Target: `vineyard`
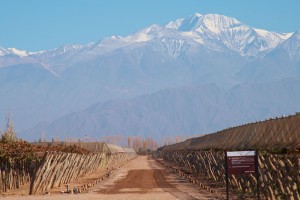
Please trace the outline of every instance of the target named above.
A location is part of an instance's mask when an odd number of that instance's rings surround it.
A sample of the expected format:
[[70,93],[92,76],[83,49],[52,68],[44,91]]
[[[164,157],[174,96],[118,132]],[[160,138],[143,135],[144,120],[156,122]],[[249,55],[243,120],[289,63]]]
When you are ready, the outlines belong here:
[[[295,199],[300,200],[300,114],[281,118],[271,119],[265,121],[253,123],[231,128],[215,133],[196,138],[189,139],[183,142],[163,147],[159,149],[155,155],[156,159],[161,162],[166,166],[173,169],[181,175],[187,177],[192,182],[198,184],[211,192],[217,192],[225,195],[225,186],[225,151],[240,150],[258,150],[258,166],[261,194],[264,199],[286,199],[284,200]],[[256,186],[257,182],[255,176],[231,175],[229,178],[230,188],[233,193],[234,190],[237,199],[248,197],[253,198],[256,192]]]
[[[192,182],[213,193],[219,193],[224,195],[225,175],[225,151],[246,150],[258,150],[258,169],[261,195],[262,199],[293,199],[300,200],[300,113],[296,115],[252,123],[226,129],[218,132],[187,140],[183,142],[161,147],[154,153],[154,157],[165,166],[172,169],[180,175],[184,176]],[[7,139],[0,141],[0,193],[5,193],[26,186],[29,194],[37,194],[44,193],[54,188],[62,186],[96,171],[103,168],[108,178],[110,170],[127,162],[136,156],[134,149],[121,147],[116,145],[103,142],[47,142],[31,143],[15,140],[11,141]],[[230,174],[229,179],[230,188],[232,199],[251,198],[257,193],[257,181],[255,176],[251,174],[247,176]],[[78,186],[78,192],[85,192],[91,187],[103,179],[99,178],[92,183]],[[153,142],[149,140],[148,145],[152,146]]]
[[93,153],[75,144],[67,145],[62,144],[50,145],[33,145],[25,141],[15,141],[13,142],[0,142],[0,193],[7,192],[7,191],[17,189],[24,185],[31,185],[27,192],[32,194],[68,183],[80,177],[90,173],[102,167],[103,168],[111,167],[115,164],[125,162],[134,157],[135,155],[135,151],[126,148],[126,151],[121,147],[114,145],[107,144],[107,149],[111,151],[110,153],[100,151]]

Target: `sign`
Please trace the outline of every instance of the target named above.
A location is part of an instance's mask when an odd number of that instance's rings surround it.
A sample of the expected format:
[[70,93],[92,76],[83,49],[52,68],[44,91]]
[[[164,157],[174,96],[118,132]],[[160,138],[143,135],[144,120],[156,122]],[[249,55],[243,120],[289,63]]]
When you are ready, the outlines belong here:
[[249,174],[254,173],[256,172],[255,159],[255,151],[233,151],[231,152],[226,152],[227,156],[227,161],[226,159],[227,165],[228,174]]
[[257,186],[257,199],[260,200],[260,185],[258,169],[258,151],[226,151],[225,154],[225,174],[226,188],[226,192],[227,200],[229,200],[229,179],[228,175],[231,174],[250,174],[254,173],[256,174]]

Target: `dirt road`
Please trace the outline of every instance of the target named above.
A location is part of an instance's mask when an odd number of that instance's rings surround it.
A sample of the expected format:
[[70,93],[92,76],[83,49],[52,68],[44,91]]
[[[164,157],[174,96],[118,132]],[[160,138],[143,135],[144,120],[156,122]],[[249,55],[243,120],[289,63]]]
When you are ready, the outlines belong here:
[[171,173],[166,169],[165,169],[154,160],[146,156],[139,156],[122,167],[113,171],[108,180],[104,181],[90,189],[89,193],[85,194],[55,194],[39,196],[15,196],[5,197],[2,199],[11,200],[22,199],[37,200],[41,199],[42,200],[54,199],[60,200],[64,199],[85,200],[94,200],[98,199],[113,200],[121,200],[125,199],[132,200],[160,200],[183,199],[187,200],[198,199],[217,199],[205,190],[201,190],[192,185],[185,180],[177,177],[176,175]]

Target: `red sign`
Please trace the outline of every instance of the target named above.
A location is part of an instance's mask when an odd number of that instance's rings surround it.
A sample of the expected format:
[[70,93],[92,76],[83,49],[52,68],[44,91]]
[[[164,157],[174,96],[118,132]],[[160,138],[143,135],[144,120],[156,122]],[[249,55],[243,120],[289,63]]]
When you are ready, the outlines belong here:
[[233,152],[226,152],[227,154],[227,166],[228,174],[248,174],[255,173],[255,151],[237,151]]

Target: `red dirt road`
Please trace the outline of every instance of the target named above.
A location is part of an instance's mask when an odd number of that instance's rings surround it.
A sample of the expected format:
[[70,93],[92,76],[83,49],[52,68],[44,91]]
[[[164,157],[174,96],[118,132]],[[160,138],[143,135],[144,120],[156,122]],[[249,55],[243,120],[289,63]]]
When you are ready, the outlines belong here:
[[135,199],[183,199],[187,200],[196,199],[218,199],[210,193],[205,190],[200,190],[200,188],[196,188],[187,181],[183,179],[178,177],[174,174],[170,173],[170,171],[164,168],[158,163],[150,157],[144,156],[140,156],[134,160],[130,162],[121,169],[119,169],[119,172],[115,174],[116,176],[111,177],[110,181],[115,181],[115,182],[103,187],[98,188],[94,188],[93,193],[102,194],[121,196],[130,196]]

